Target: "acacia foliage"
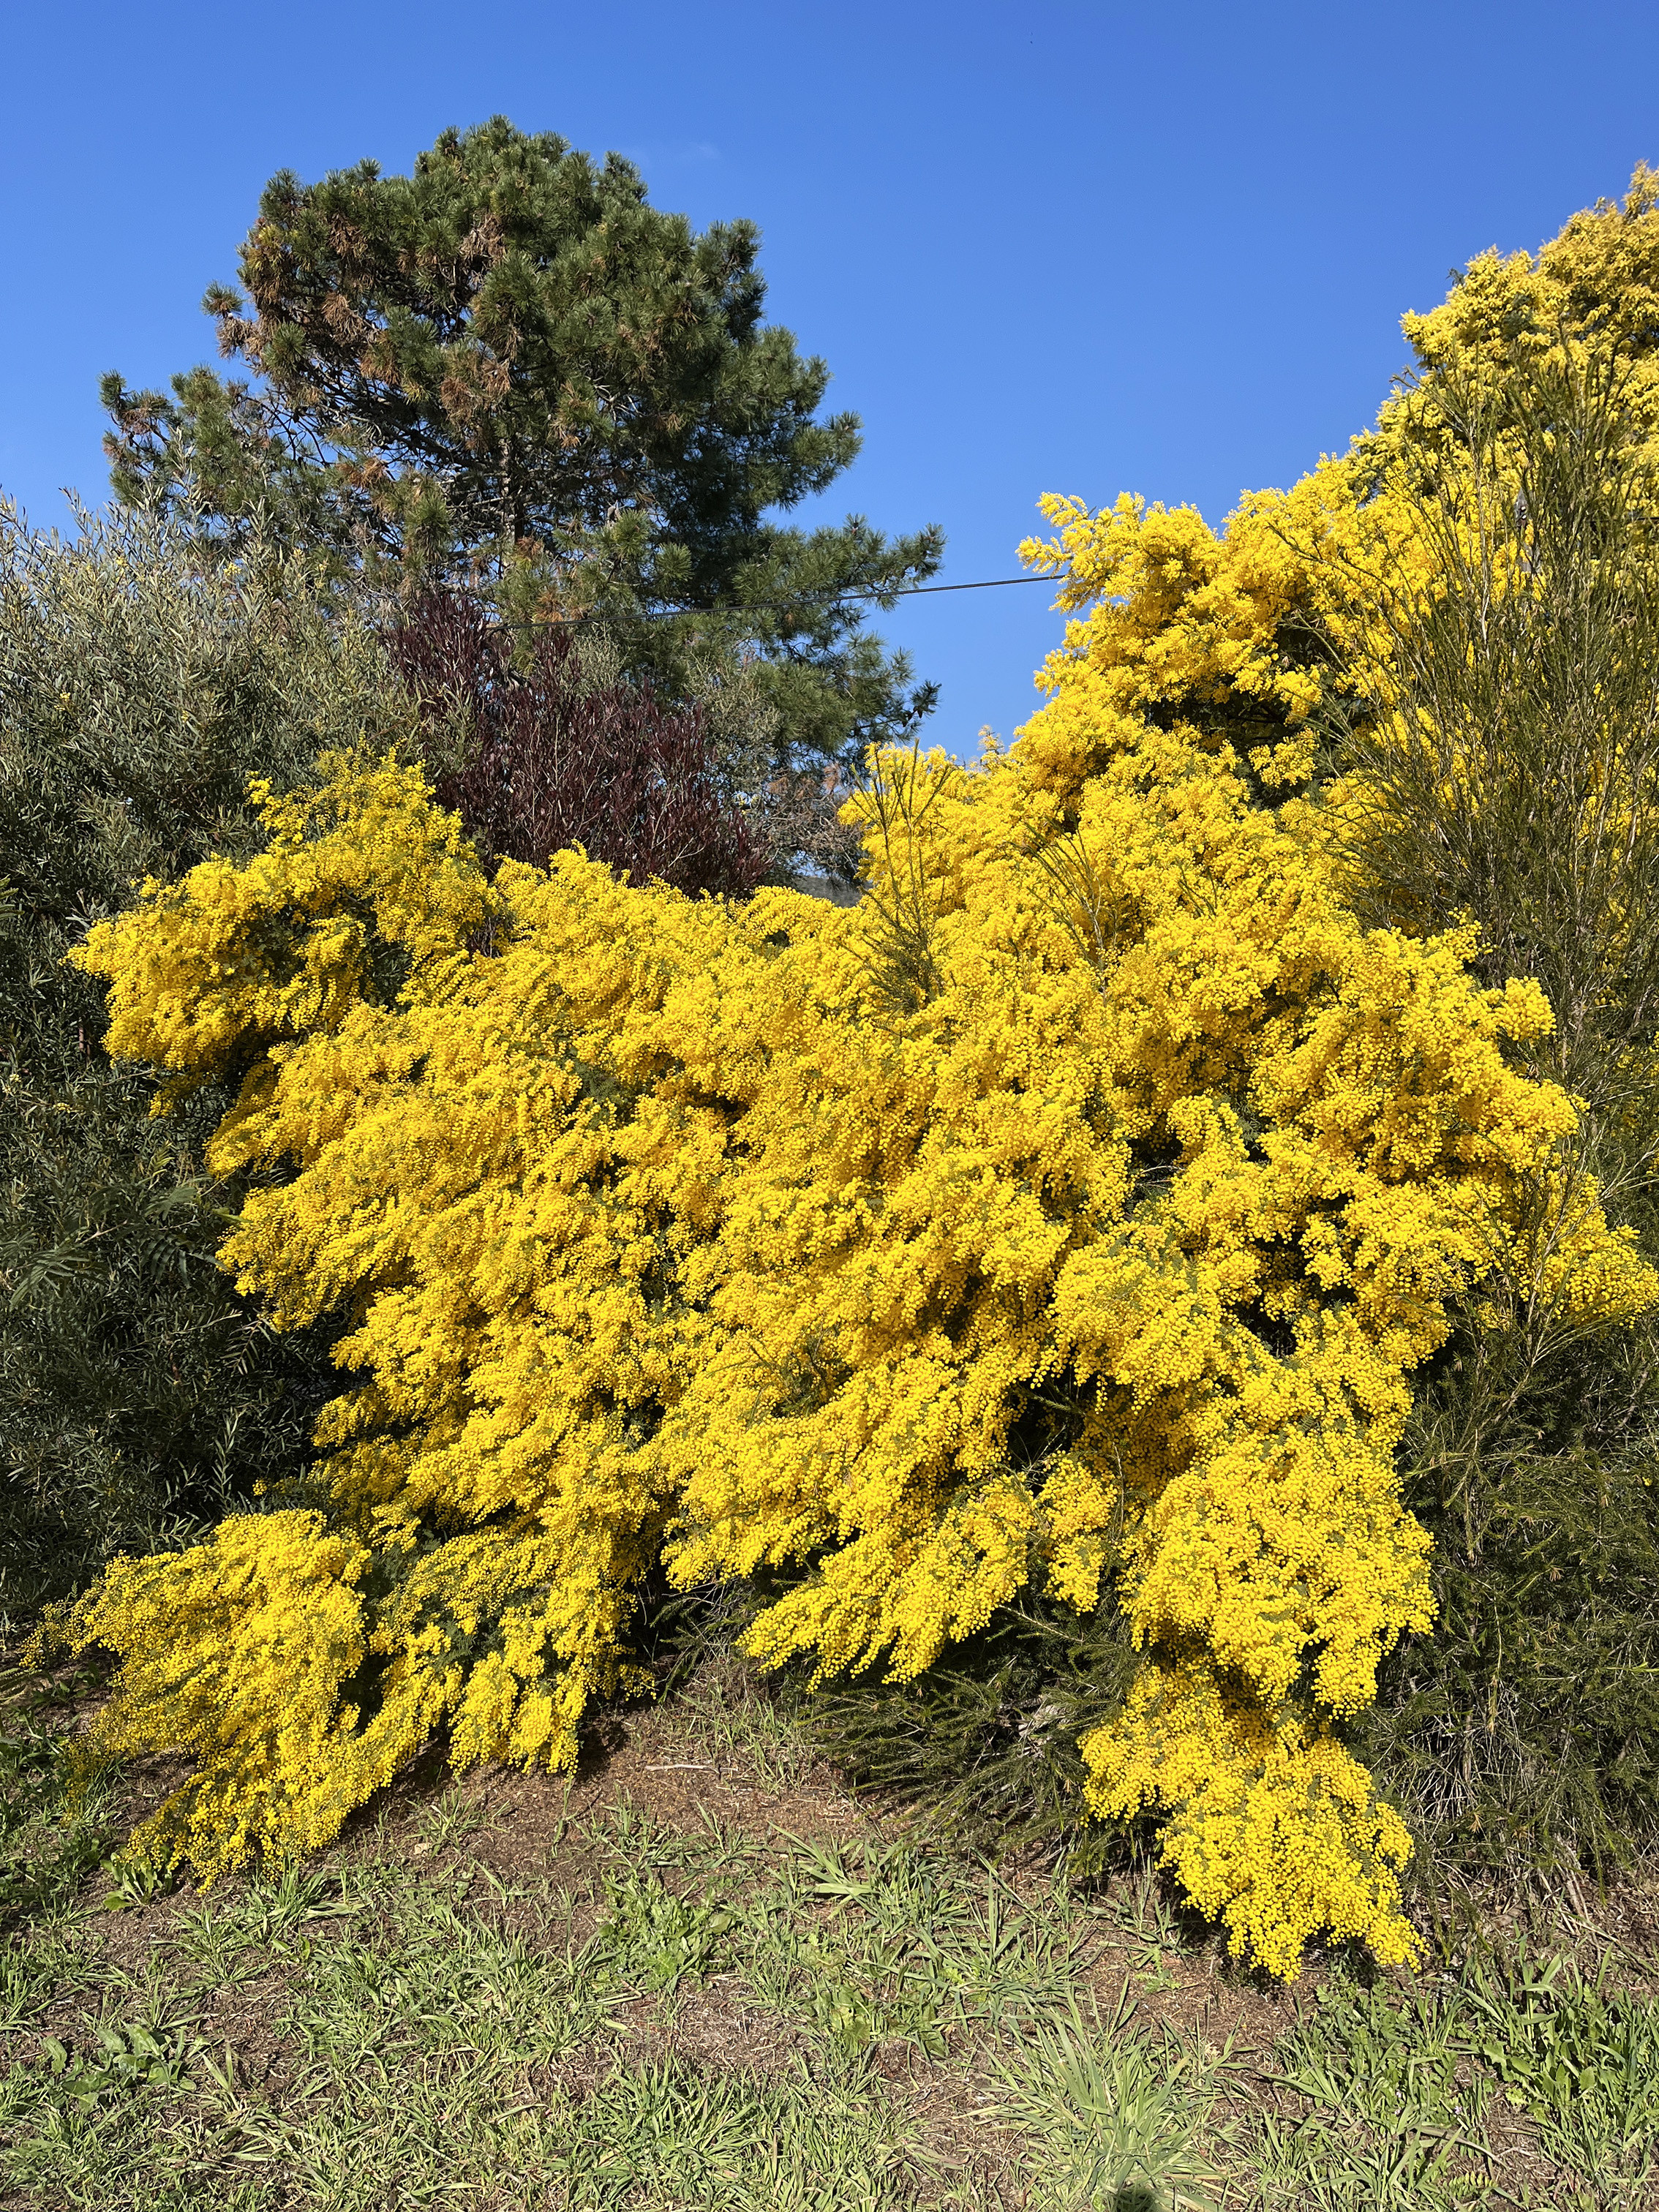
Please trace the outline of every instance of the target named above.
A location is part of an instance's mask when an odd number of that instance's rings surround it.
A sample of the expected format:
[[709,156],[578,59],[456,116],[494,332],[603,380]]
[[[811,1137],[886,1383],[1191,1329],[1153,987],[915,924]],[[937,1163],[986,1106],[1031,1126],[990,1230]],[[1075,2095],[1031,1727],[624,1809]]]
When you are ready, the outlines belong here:
[[[1237,1950],[1286,1975],[1322,1928],[1409,1957],[1397,1886],[1407,1833],[1342,1741],[1401,1632],[1430,1626],[1429,1538],[1404,1509],[1394,1463],[1414,1369],[1445,1341],[1449,1303],[1528,1245],[1533,1194],[1574,1124],[1567,1098],[1505,1061],[1551,1018],[1536,985],[1477,986],[1469,935],[1366,932],[1338,896],[1327,816],[1299,794],[1306,737],[1250,759],[1202,731],[1103,708],[1097,661],[1057,665],[1050,702],[1006,758],[880,762],[866,827],[878,896],[851,912],[781,890],[736,906],[622,883],[580,855],[486,872],[418,771],[361,751],[338,754],[309,793],[266,799],[267,850],[244,866],[211,860],[91,935],[82,963],[111,984],[111,1049],[167,1068],[173,1088],[239,1079],[210,1154],[220,1173],[284,1169],[248,1198],[223,1256],[282,1328],[348,1314],[339,1362],[356,1376],[321,1419],[325,1473],[175,1558],[121,1560],[61,1628],[120,1655],[107,1746],[185,1746],[199,1764],[134,1844],[210,1875],[256,1850],[315,1847],[441,1725],[458,1768],[489,1757],[568,1765],[587,1701],[636,1677],[629,1629],[642,1576],[758,1577],[772,1586],[744,1640],[761,1661],[915,1677],[1028,1588],[1079,1617],[1119,1608],[1140,1657],[1123,1703],[1080,1743],[1095,1814],[1158,1813],[1166,1856]],[[1580,1180],[1565,1197],[1540,1281],[1562,1311],[1608,1316],[1650,1307],[1659,1286]]]
[[1592,1184],[1605,1211],[1656,1257],[1655,976],[1659,975],[1659,915],[1650,896],[1659,836],[1651,674],[1659,650],[1655,554],[1659,372],[1651,305],[1659,286],[1659,180],[1639,170],[1626,200],[1579,214],[1535,256],[1479,256],[1433,314],[1406,319],[1419,367],[1349,454],[1324,463],[1289,492],[1251,495],[1218,532],[1190,509],[1048,503],[1058,535],[1028,552],[1072,574],[1063,596],[1080,617],[1049,672],[1082,705],[1061,776],[1086,772],[1092,728],[1144,720],[1202,732],[1247,761],[1270,758],[1300,732],[1345,897],[1364,920],[1423,939],[1460,918],[1473,925],[1476,975],[1537,976],[1559,1018],[1507,1049],[1517,1068],[1565,1085],[1581,1109],[1556,1182],[1534,1188],[1529,1243],[1454,1305],[1448,1339],[1421,1372],[1400,1453],[1408,1504],[1434,1536],[1435,1629],[1407,1633],[1382,1669],[1381,1698],[1354,1739],[1409,1819],[1425,1863],[1523,1879],[1630,1862],[1659,1824],[1659,1443],[1652,1412],[1659,1341],[1650,1317],[1588,1326],[1547,1296],[1538,1269],[1573,1188]]

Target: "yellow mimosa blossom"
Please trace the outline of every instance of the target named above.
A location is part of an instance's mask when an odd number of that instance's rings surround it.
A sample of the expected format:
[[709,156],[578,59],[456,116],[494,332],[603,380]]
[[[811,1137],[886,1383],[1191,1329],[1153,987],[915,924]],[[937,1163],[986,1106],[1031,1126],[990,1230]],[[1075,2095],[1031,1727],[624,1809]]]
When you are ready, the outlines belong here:
[[[776,1593],[747,1638],[757,1658],[912,1678],[1032,1583],[1085,1613],[1111,1593],[1144,1651],[1124,1711],[1083,1743],[1095,1812],[1155,1810],[1180,1879],[1241,1952],[1286,1975],[1321,1929],[1411,1957],[1397,1882],[1408,1838],[1340,1739],[1401,1632],[1431,1623],[1426,1537],[1404,1509],[1395,1462],[1413,1371],[1446,1338],[1449,1300],[1480,1283],[1574,1122],[1566,1097],[1516,1073],[1504,1048],[1549,1027],[1537,987],[1477,988],[1466,933],[1419,939],[1363,929],[1339,896],[1328,806],[1309,795],[1306,723],[1323,677],[1277,640],[1311,588],[1288,529],[1346,527],[1329,474],[1283,501],[1250,501],[1224,540],[1191,515],[1051,504],[1077,620],[1019,741],[977,766],[877,764],[901,805],[867,809],[876,891],[904,886],[908,951],[875,915],[776,890],[736,906],[620,881],[577,853],[483,877],[413,771],[339,757],[311,793],[268,805],[270,849],[244,870],[212,863],[93,933],[82,958],[111,984],[112,1046],[191,1079],[239,1079],[212,1163],[264,1170],[222,1255],[281,1325],[344,1311],[343,1388],[319,1426],[328,1501],[236,1516],[194,1552],[114,1567],[74,1625],[122,1656],[110,1747],[185,1746],[201,1763],[145,1839],[210,1873],[249,1852],[314,1845],[441,1723],[458,1767],[488,1758],[568,1766],[587,1699],[633,1681],[628,1632],[639,1578],[659,1559],[678,1584],[770,1571]],[[1551,1296],[1608,1315],[1652,1306],[1659,1284],[1586,1198],[1555,1255]]]

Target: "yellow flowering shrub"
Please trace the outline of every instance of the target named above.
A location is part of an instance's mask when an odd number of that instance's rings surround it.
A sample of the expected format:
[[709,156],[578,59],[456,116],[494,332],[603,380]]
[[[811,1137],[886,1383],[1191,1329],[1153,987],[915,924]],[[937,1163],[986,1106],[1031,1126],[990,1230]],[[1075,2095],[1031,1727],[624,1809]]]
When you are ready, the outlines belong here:
[[[577,853],[484,877],[414,769],[336,756],[315,791],[266,805],[270,847],[245,869],[212,860],[91,935],[80,959],[110,984],[112,1050],[241,1087],[214,1141],[215,1168],[262,1170],[223,1255],[280,1325],[343,1309],[344,1389],[319,1423],[320,1483],[224,1522],[207,1545],[112,1567],[68,1626],[120,1656],[106,1747],[188,1749],[198,1769],[134,1843],[210,1877],[251,1855],[317,1847],[441,1726],[457,1770],[487,1758],[568,1765],[587,1700],[633,1681],[628,1628],[640,1576],[659,1558],[678,1584],[771,1569],[783,1579],[749,1636],[757,1658],[913,1676],[1035,1580],[1082,1613],[1114,1589],[1145,1651],[1127,1707],[1084,1742],[1095,1812],[1157,1811],[1179,1877],[1241,1952],[1288,1976],[1319,1929],[1363,1937],[1383,1960],[1413,1954],[1395,1880],[1409,1841],[1340,1739],[1402,1629],[1428,1625],[1427,1538],[1403,1510],[1392,1459],[1414,1368],[1444,1337],[1447,1304],[1518,1231],[1522,1188],[1572,1123],[1565,1098],[1511,1072],[1500,1047],[1550,1022],[1536,987],[1474,988],[1466,939],[1363,933],[1334,895],[1322,810],[1296,794],[1298,690],[1259,642],[1283,586],[1271,562],[1233,575],[1186,519],[1065,514],[1073,562],[1104,597],[1048,678],[1052,696],[1009,754],[969,770],[935,756],[872,855],[910,889],[925,987],[896,994],[874,914],[771,890],[738,907],[620,882]],[[1158,687],[1227,679],[1277,702],[1284,726],[1254,766],[1214,732],[1156,718]],[[1561,1261],[1560,1297],[1611,1313],[1651,1305],[1659,1285],[1592,1209]]]
[[[1638,162],[1625,198],[1579,211],[1535,253],[1486,251],[1472,258],[1440,307],[1402,318],[1402,329],[1423,368],[1432,373],[1456,361],[1494,381],[1513,351],[1544,353],[1568,343],[1594,339],[1632,370],[1632,401],[1651,416],[1659,407],[1659,360],[1653,343],[1659,298],[1659,172]],[[1411,424],[1413,409],[1396,399],[1381,411],[1378,441],[1385,449],[1398,443]]]
[[[1103,749],[1140,743],[1148,720],[1225,739],[1263,797],[1296,787],[1313,767],[1316,709],[1351,693],[1348,661],[1376,611],[1369,581],[1403,603],[1437,588],[1432,562],[1417,536],[1399,478],[1440,435],[1438,380],[1455,368],[1468,389],[1495,395],[1517,354],[1582,359],[1588,347],[1626,370],[1622,403],[1659,433],[1659,351],[1653,343],[1659,291],[1659,173],[1638,164],[1625,200],[1577,212],[1538,252],[1474,256],[1439,307],[1401,319],[1422,374],[1417,386],[1391,398],[1346,455],[1328,458],[1290,490],[1249,493],[1218,533],[1192,507],[1169,511],[1127,495],[1099,515],[1078,501],[1051,496],[1040,502],[1056,535],[1022,548],[1026,561],[1065,574],[1057,605],[1079,615],[1040,678],[1054,696],[1020,740],[1026,779],[1060,814]],[[1339,810],[1350,795],[1340,785],[1326,797]]]
[[[486,875],[415,769],[360,754],[331,757],[312,790],[264,802],[268,848],[245,867],[212,860],[92,933],[79,959],[109,984],[112,1051],[236,1091],[210,1159],[252,1184],[222,1259],[281,1326],[343,1313],[342,1389],[319,1424],[313,1474],[182,1553],[120,1561],[55,1630],[120,1660],[98,1740],[112,1753],[185,1749],[197,1768],[132,1844],[208,1879],[254,1855],[314,1849],[440,1729],[458,1771],[485,1759],[568,1766],[588,1701],[641,1683],[629,1640],[641,1576],[768,1577],[748,1646],[761,1662],[914,1677],[1032,1583],[1081,1613],[1119,1605],[1142,1652],[1123,1710],[1081,1745],[1097,1815],[1156,1814],[1168,1861],[1238,1953],[1286,1977],[1322,1929],[1410,1959],[1398,1884],[1410,1839],[1343,1740],[1401,1632],[1431,1626],[1427,1535],[1404,1509],[1395,1462],[1414,1370],[1446,1340],[1450,1305],[1516,1267],[1574,1120],[1569,1100],[1514,1066],[1553,1018],[1535,983],[1476,986],[1472,933],[1366,932],[1340,896],[1344,787],[1314,795],[1321,715],[1343,691],[1353,568],[1382,562],[1409,589],[1417,554],[1386,477],[1413,424],[1386,410],[1377,437],[1211,531],[1193,511],[1045,501],[1070,628],[1040,678],[1048,699],[1006,757],[883,765],[866,822],[874,896],[852,911],[779,890],[737,906],[619,881],[577,852]],[[1509,303],[1592,314],[1599,269],[1655,258],[1652,191],[1539,258],[1478,265],[1424,343],[1498,344]],[[1618,1320],[1659,1304],[1659,1283],[1579,1177],[1534,1287],[1564,1315]]]

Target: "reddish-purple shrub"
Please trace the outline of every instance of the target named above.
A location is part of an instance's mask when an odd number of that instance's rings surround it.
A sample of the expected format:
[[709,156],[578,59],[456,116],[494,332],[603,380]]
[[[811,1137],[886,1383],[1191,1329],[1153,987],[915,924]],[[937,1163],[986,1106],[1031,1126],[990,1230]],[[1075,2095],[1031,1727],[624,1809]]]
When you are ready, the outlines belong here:
[[507,857],[544,866],[553,852],[575,845],[639,884],[658,878],[684,891],[746,895],[766,873],[767,856],[738,809],[720,790],[703,716],[699,709],[666,707],[642,684],[585,690],[577,653],[568,634],[550,628],[538,633],[529,669],[515,669],[507,640],[476,604],[453,592],[432,590],[417,599],[386,639],[394,664],[418,702],[431,738],[464,736],[461,764],[434,777],[439,802],[459,811],[490,864]]

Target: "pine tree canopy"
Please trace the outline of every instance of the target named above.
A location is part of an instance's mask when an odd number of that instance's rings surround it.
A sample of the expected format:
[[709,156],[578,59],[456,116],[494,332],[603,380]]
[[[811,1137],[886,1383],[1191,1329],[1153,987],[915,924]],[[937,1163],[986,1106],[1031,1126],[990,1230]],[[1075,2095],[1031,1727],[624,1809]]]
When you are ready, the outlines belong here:
[[686,218],[653,209],[637,169],[616,154],[598,165],[552,133],[524,134],[501,117],[468,131],[448,131],[400,177],[368,161],[307,186],[289,171],[272,178],[240,257],[241,289],[215,284],[204,297],[225,356],[254,370],[258,382],[225,380],[204,367],[173,380],[173,397],[104,379],[113,485],[127,503],[193,507],[216,536],[234,540],[252,526],[325,551],[337,571],[483,584],[515,619],[598,618],[623,636],[638,668],[673,686],[691,656],[750,648],[767,664],[790,757],[842,761],[927,710],[933,694],[860,628],[863,592],[880,602],[937,569],[944,541],[937,527],[890,540],[853,515],[841,526],[802,532],[765,519],[829,487],[860,450],[857,417],[817,414],[830,377],[822,360],[799,356],[789,331],[763,323],[757,228],[741,220],[695,233]]

